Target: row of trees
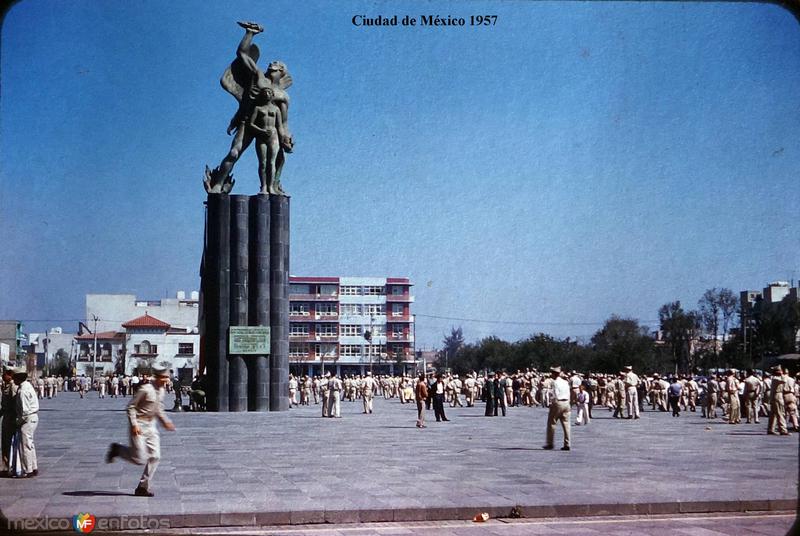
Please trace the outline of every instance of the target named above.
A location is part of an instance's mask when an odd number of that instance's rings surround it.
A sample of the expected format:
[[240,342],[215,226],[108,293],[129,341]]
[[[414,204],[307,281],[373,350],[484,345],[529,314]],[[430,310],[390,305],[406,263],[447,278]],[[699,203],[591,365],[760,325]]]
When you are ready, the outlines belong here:
[[[556,364],[571,369],[615,373],[628,364],[641,371],[667,372],[729,367],[744,368],[753,366],[765,357],[795,351],[796,335],[800,327],[800,304],[789,296],[779,303],[758,302],[743,318],[739,301],[730,289],[713,288],[706,291],[698,302],[697,309],[687,310],[677,301],[664,304],[659,310],[659,332],[656,337],[635,319],[611,316],[586,344],[569,338],[559,339],[541,332],[516,342],[508,342],[495,337],[485,338],[475,343],[465,344],[462,327],[454,328],[444,338],[440,361],[457,373],[465,373],[471,370],[493,369],[522,370],[531,366],[542,370]],[[747,329],[740,329],[735,324],[745,325]]]

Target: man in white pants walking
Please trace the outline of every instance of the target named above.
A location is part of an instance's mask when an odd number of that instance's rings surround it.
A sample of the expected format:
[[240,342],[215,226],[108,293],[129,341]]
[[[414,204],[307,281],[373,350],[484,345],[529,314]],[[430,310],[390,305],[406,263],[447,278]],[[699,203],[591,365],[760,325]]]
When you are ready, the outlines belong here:
[[169,380],[169,375],[167,369],[155,369],[151,382],[140,386],[127,409],[130,426],[130,446],[126,446],[116,443],[111,444],[106,457],[107,463],[111,463],[116,456],[138,465],[146,465],[134,495],[151,497],[155,494],[149,489],[149,483],[153,476],[160,460],[160,438],[156,420],[160,421],[166,430],[173,431],[175,427],[165,414],[163,405],[164,389]]

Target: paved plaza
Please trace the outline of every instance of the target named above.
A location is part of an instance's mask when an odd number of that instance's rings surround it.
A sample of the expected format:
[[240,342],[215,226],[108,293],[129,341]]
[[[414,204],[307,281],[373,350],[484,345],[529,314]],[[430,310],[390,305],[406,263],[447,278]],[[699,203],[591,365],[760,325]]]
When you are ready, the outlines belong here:
[[361,402],[342,401],[342,419],[321,419],[319,406],[299,407],[283,413],[170,413],[178,431],[162,433],[162,460],[153,483],[154,499],[132,496],[142,468],[118,461],[108,466],[103,459],[110,441],[127,441],[125,399],[98,400],[93,392],[83,401],[74,393],[64,393],[52,400],[43,400],[36,438],[40,476],[32,479],[3,479],[0,488],[0,512],[12,526],[37,531],[84,512],[119,523],[158,523],[163,528],[471,519],[477,512],[488,512],[492,518],[505,517],[518,504],[524,518],[795,510],[798,484],[798,433],[789,437],[767,436],[765,418],[760,425],[728,425],[721,420],[707,421],[699,413],[682,413],[678,419],[667,413],[646,411],[638,421],[612,419],[607,409],[597,408],[590,426],[572,426],[572,452],[543,451],[546,409],[510,407],[508,417],[484,418],[483,407],[446,409],[450,422],[429,422],[426,429],[415,428],[416,406],[377,398],[373,415],[363,415]]

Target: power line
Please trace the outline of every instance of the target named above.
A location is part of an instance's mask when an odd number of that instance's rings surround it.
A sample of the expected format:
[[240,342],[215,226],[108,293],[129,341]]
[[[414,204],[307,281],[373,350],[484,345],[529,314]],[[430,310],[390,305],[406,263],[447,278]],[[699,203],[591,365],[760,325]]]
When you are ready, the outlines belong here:
[[[440,316],[436,315],[430,315],[414,313],[418,317],[456,321],[494,324],[517,325],[529,326],[532,325],[555,326],[593,326],[604,325],[606,321],[598,322],[549,322],[527,321],[518,321],[496,320],[468,318]],[[659,323],[659,320],[648,320],[642,321],[637,321],[642,324],[654,324]]]

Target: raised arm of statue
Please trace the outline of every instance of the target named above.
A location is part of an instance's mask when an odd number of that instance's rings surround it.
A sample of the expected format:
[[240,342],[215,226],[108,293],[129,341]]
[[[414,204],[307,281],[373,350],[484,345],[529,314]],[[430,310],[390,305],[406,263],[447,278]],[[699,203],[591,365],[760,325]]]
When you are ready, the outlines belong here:
[[239,21],[238,24],[245,29],[245,33],[237,49],[237,56],[244,64],[247,69],[254,73],[258,73],[258,68],[255,62],[249,54],[253,36],[259,33],[263,32],[263,27],[253,22]]

